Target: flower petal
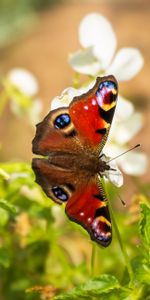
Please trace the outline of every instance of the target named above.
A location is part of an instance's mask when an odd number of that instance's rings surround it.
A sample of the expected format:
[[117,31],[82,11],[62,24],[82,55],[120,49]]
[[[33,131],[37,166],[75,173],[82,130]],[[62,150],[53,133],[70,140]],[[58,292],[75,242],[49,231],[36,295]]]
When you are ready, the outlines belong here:
[[91,82],[86,86],[79,89],[74,89],[76,88],[69,87],[64,90],[60,96],[56,96],[51,102],[51,110],[56,109],[60,107],[65,107],[69,106],[70,102],[72,101],[74,97],[79,96],[85,93],[91,89],[94,85],[95,84],[95,80]]
[[52,99],[51,104],[51,110],[56,109],[60,107],[65,107],[69,106],[70,102],[72,101],[73,97],[78,96],[82,94],[82,91],[80,89],[76,89],[71,87],[69,87],[65,89],[60,96],[57,96]]
[[127,174],[135,176],[143,175],[146,171],[147,169],[148,161],[147,157],[144,153],[138,152],[133,150],[133,151],[123,156],[119,159],[119,163],[123,171]]
[[65,96],[57,96],[53,98],[51,102],[50,109],[52,110],[56,109],[60,107],[67,107],[69,104],[71,100],[70,99],[67,95]]
[[92,46],[94,46],[94,53],[101,63],[103,68],[104,68],[109,65],[110,61],[111,61],[115,51],[116,47],[116,37],[110,22],[109,23],[108,19],[101,15],[97,13],[93,13],[86,15],[81,22],[79,28],[79,38],[81,45],[85,48]]
[[32,101],[32,105],[28,112],[28,117],[31,124],[32,125],[36,126],[34,125],[38,123],[39,123],[41,117],[42,105],[42,101],[39,99],[35,99]]
[[104,147],[104,151],[105,155],[112,158],[117,156],[127,150],[126,149],[126,148],[122,146],[120,146],[116,144],[112,144],[111,142],[107,141],[106,145]]
[[20,68],[13,68],[8,74],[8,80],[22,92],[26,95],[31,97],[37,94],[39,90],[39,86],[37,80],[34,75],[30,72],[24,69]]
[[119,122],[115,124],[114,125],[111,132],[111,139],[117,143],[121,144],[121,145],[125,144],[131,140],[139,131],[142,128],[143,124],[143,117],[141,113],[136,112],[127,119],[121,122]]
[[101,68],[101,64],[96,58],[93,54],[92,48],[91,47],[84,50],[80,50],[69,56],[69,62],[72,67],[75,71],[79,73],[84,74],[95,76]]
[[132,79],[141,69],[143,67],[144,61],[143,57],[138,49],[134,48],[122,48],[122,49],[118,51],[112,63],[108,69],[107,72],[108,74],[112,74],[116,76],[116,77],[119,81],[123,81]]
[[132,115],[134,111],[134,107],[132,103],[131,102],[120,95],[118,97],[118,101],[115,112],[115,116],[118,121],[122,121],[129,118]]
[[105,171],[105,175],[110,182],[117,187],[121,187],[123,184],[123,176],[121,172],[117,166],[116,162],[115,161],[114,159],[113,161],[109,163],[109,166],[113,169],[115,170],[111,170]]

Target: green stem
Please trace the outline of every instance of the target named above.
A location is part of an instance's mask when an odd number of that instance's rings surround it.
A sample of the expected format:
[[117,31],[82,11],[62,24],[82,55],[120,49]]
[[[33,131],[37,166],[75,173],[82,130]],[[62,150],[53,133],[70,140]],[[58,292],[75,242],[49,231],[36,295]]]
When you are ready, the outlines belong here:
[[124,257],[125,262],[129,275],[131,283],[132,283],[134,278],[134,274],[130,263],[129,258],[124,245],[122,241],[120,233],[116,222],[115,219],[112,207],[109,201],[108,204],[108,205],[112,221],[115,232],[121,249],[122,253]]
[[73,79],[73,87],[77,89],[78,89],[80,84],[80,74],[77,72],[75,72]]

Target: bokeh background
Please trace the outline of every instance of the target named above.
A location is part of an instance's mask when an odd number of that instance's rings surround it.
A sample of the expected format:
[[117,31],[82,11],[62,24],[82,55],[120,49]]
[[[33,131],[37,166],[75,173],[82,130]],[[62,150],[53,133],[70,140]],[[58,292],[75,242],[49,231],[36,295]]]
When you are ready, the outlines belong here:
[[[37,79],[40,91],[36,95],[42,102],[41,120],[50,109],[51,100],[58,95],[67,87],[72,85],[74,73],[68,62],[68,54],[74,52],[79,48],[78,31],[79,23],[86,14],[93,12],[97,12],[105,16],[111,21],[118,40],[118,49],[122,47],[136,47],[141,51],[145,61],[144,67],[136,77],[129,81],[120,83],[121,94],[135,104],[136,110],[142,112],[144,119],[144,125],[142,129],[131,141],[131,146],[140,142],[142,151],[146,153],[149,159],[150,148],[150,81],[150,40],[149,36],[150,16],[150,1],[146,0],[51,0],[0,0],[0,96],[2,95],[4,87],[2,83],[12,69],[17,68],[24,68],[33,73]],[[90,266],[91,250],[91,244],[86,234],[78,235],[80,228],[70,222],[57,207],[42,194],[37,194],[37,187],[31,174],[30,165],[11,166],[3,165],[5,171],[12,173],[10,181],[4,172],[2,183],[2,198],[6,198],[5,205],[8,211],[13,209],[9,205],[17,205],[17,214],[13,219],[10,213],[9,222],[5,219],[0,234],[0,244],[4,252],[0,252],[0,258],[3,262],[4,268],[0,269],[1,278],[0,287],[4,291],[0,295],[0,299],[27,299],[24,290],[35,285],[52,283],[57,287],[66,289],[84,281],[87,276],[87,261]],[[31,143],[35,133],[35,126],[31,125],[26,117],[18,117],[12,111],[9,100],[0,116],[0,162],[16,162],[21,161],[30,162],[33,156]],[[139,184],[135,184],[134,179],[126,175],[125,179],[123,199],[127,204],[132,203],[131,199],[137,196],[137,203],[129,213],[127,221],[124,217],[127,213],[120,202],[115,200],[115,205],[121,210],[116,213],[119,224],[130,255],[136,252],[139,256],[139,248],[135,247],[139,242],[137,232],[134,228],[134,222],[138,220],[139,208],[139,203],[144,197],[141,183],[147,183],[148,189],[147,194],[149,197],[149,160],[148,161],[147,171],[141,178],[137,178]],[[98,265],[102,272],[122,273],[122,258],[118,243],[114,242],[113,247],[105,250],[99,250]],[[0,211],[0,220],[4,214],[3,205]],[[20,171],[27,176],[20,177]],[[48,300],[52,298],[39,298]],[[9,257],[10,262],[6,263]]]
[[[149,25],[150,15],[150,2],[146,0],[134,0],[130,1],[126,0],[93,1],[81,1],[33,0],[29,1],[25,0],[0,0],[0,72],[1,76],[5,76],[12,68],[16,67],[28,69],[37,77],[40,89],[38,96],[42,99],[43,105],[43,116],[49,109],[51,100],[54,96],[59,95],[64,88],[72,84],[73,72],[68,63],[68,54],[75,51],[79,48],[78,34],[77,32],[79,23],[86,13],[95,11],[105,15],[112,23],[118,39],[118,47],[131,46],[139,48],[144,56],[145,64],[141,72],[133,79],[120,85],[121,93],[135,103],[136,108],[143,112],[145,117],[145,124],[142,130],[136,137],[133,143],[141,143],[143,149],[149,156],[150,144],[149,136],[150,116],[150,89],[149,85],[150,53]],[[0,138],[2,146],[0,155],[2,161],[18,159],[22,160],[30,160],[32,156],[31,149],[31,143],[34,133],[34,129],[29,126],[27,120],[17,119],[11,112],[8,105],[0,120]],[[150,175],[146,173],[145,178]]]

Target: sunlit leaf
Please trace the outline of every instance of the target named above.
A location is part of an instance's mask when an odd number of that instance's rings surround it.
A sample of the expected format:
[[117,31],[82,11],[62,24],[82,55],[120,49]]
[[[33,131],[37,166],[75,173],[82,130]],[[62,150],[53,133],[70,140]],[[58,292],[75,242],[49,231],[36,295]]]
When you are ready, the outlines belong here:
[[142,240],[146,246],[150,247],[150,209],[146,204],[142,203],[140,206],[141,212],[141,218],[140,220],[139,229]]
[[107,293],[114,289],[119,289],[120,287],[118,280],[113,276],[109,275],[102,275],[92,280],[90,280],[83,285],[77,287],[71,291],[67,293],[62,294],[54,298],[58,300],[65,299],[80,299],[82,298],[91,299],[90,297],[94,296],[98,296],[104,294],[102,293]]
[[8,268],[10,264],[10,257],[8,249],[1,247],[0,250],[0,265],[1,265],[6,268]]
[[16,207],[10,203],[8,202],[4,199],[0,199],[0,207],[8,211],[9,213],[16,214],[17,210],[16,212]]

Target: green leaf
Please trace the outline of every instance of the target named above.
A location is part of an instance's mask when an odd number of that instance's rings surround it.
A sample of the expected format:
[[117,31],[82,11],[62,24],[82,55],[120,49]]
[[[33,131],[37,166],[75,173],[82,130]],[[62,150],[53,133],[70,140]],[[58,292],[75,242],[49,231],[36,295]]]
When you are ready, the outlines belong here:
[[4,209],[10,213],[14,214],[12,215],[16,214],[16,207],[10,203],[6,201],[6,200],[1,198],[0,201],[0,207]]
[[121,292],[119,296],[119,300],[139,300],[142,299],[140,300],[144,299],[143,300],[146,298],[142,296],[144,296],[144,287],[141,285],[136,285],[135,288],[128,291]]
[[5,225],[7,222],[9,218],[9,216],[8,212],[4,209],[0,207],[0,227],[5,226]]
[[8,173],[1,168],[0,169],[0,178],[5,179],[3,180],[8,180],[10,176],[9,175]]
[[4,248],[0,248],[0,265],[1,265],[6,268],[8,268],[10,264],[10,252],[9,254],[8,249]]
[[[134,277],[136,282],[141,282],[139,283],[150,285],[150,271],[149,256],[148,259],[142,255],[138,255],[132,262],[132,265],[135,276]],[[139,247],[139,252],[142,251],[142,248]],[[140,253],[143,254],[142,252]]]
[[139,226],[139,230],[142,240],[145,245],[149,247],[150,245],[150,209],[146,204],[142,203],[141,203],[140,207],[141,211],[141,217]]
[[113,276],[109,275],[102,275],[92,280],[90,280],[84,284],[75,288],[69,292],[56,296],[54,299],[57,300],[66,299],[64,300],[71,299],[69,300],[76,299],[91,299],[92,296],[96,296],[95,297],[103,294],[104,293],[108,293],[112,290],[115,289],[119,289],[120,287],[118,280]]

